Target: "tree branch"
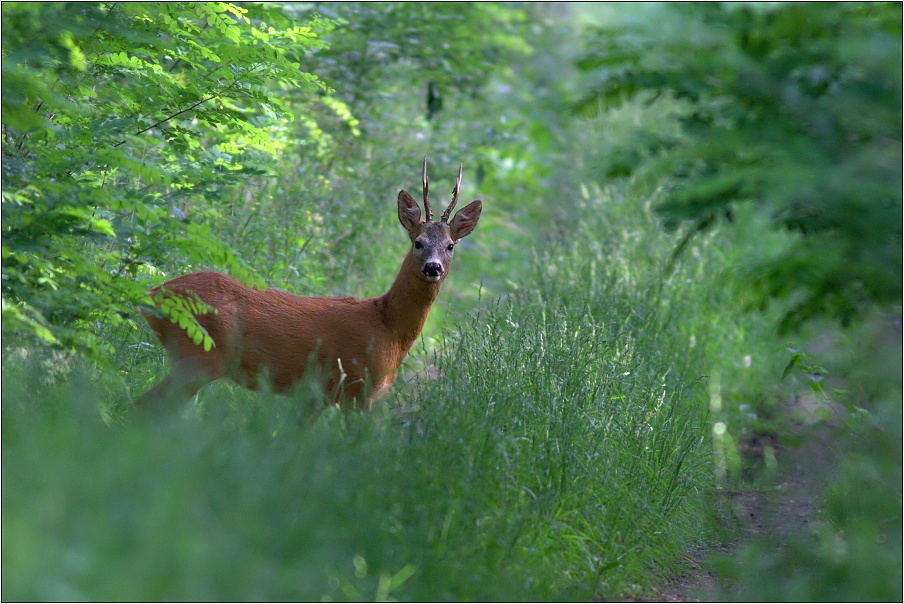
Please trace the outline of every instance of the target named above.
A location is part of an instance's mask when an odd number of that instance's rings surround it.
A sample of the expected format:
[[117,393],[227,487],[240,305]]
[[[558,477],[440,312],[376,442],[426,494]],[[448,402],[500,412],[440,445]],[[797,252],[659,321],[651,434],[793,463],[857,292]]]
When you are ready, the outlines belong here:
[[[182,114],[189,112],[206,102],[221,95],[227,90],[233,87],[241,81],[241,78],[236,78],[233,82],[224,88],[195,103],[188,107],[166,117],[147,127],[136,132],[131,136],[137,136],[146,132],[168,121],[177,117]],[[113,148],[117,148],[128,140],[124,139],[114,145]]]
[[[188,107],[166,117],[153,124],[134,133],[133,136],[138,136],[168,121],[177,117],[182,114],[193,110],[202,104],[218,96],[223,91],[219,91],[199,101]],[[124,139],[114,145],[113,148],[120,146],[128,140]]]

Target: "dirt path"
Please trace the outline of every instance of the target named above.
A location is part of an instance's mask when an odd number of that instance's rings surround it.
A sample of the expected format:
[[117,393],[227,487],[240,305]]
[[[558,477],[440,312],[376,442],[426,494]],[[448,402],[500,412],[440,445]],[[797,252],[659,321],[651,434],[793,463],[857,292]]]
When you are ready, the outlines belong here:
[[761,488],[730,495],[731,503],[739,520],[741,536],[737,542],[721,548],[717,547],[689,551],[686,556],[687,570],[669,581],[650,601],[681,602],[702,602],[723,600],[731,591],[731,586],[719,581],[708,562],[711,557],[718,555],[730,555],[739,544],[766,537],[781,547],[788,536],[808,529],[810,524],[816,520],[819,510],[821,494],[832,474],[835,456],[830,445],[828,430],[809,433],[798,447],[776,445],[776,457],[780,471],[778,476]]

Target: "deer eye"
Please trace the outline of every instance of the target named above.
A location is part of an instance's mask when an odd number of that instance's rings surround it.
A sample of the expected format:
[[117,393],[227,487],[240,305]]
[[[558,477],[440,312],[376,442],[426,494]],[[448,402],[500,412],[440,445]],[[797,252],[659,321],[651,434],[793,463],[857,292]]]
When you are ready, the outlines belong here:
[[421,241],[415,241],[414,244],[414,248],[418,250],[422,249],[423,247],[423,245]]
[[447,250],[451,252],[454,248],[454,244],[453,243],[449,243],[447,247]]

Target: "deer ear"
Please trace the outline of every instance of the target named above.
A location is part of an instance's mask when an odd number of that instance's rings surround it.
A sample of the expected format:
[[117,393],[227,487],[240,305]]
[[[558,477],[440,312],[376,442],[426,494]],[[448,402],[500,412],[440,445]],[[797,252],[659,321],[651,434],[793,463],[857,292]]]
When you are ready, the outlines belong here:
[[476,226],[482,210],[482,202],[476,199],[457,212],[450,223],[451,237],[454,241],[466,236],[472,232]]
[[410,194],[403,190],[401,190],[398,197],[398,213],[399,219],[402,225],[407,231],[411,232],[413,228],[421,222],[421,215],[420,208]]

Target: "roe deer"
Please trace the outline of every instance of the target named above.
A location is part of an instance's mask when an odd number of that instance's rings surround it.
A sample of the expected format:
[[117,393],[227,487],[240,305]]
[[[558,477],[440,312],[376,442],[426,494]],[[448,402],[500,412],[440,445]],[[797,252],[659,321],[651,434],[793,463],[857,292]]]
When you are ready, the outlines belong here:
[[274,289],[250,289],[232,277],[217,272],[203,271],[184,275],[148,292],[152,297],[161,290],[164,297],[194,294],[219,312],[195,317],[213,339],[214,347],[208,351],[188,337],[185,330],[163,315],[141,311],[167,352],[171,374],[134,402],[137,407],[162,402],[177,395],[187,400],[205,384],[225,376],[254,390],[265,375],[277,392],[284,392],[301,379],[312,364],[322,370],[334,403],[345,407],[370,408],[374,400],[388,389],[419,334],[450,267],[456,243],[474,230],[482,210],[481,200],[474,200],[449,219],[459,194],[462,173],[460,168],[450,202],[438,223],[433,221],[428,195],[427,161],[425,156],[423,168],[423,197],[426,220],[422,220],[419,206],[405,189],[398,194],[398,218],[410,237],[411,246],[391,287],[383,296],[369,299],[306,297]]

